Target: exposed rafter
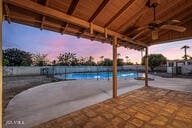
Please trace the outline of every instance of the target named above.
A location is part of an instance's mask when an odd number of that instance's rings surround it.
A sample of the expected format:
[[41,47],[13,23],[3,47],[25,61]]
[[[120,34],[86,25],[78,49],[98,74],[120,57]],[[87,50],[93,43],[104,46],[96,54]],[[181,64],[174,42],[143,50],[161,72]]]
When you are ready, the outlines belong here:
[[[110,0],[103,0],[103,1],[100,5],[96,10],[92,16],[90,17],[88,21],[90,24],[91,25],[94,20],[97,16],[98,14],[99,16],[99,14],[102,10],[107,4],[109,1]],[[90,25],[90,33],[93,34],[93,30]],[[82,31],[81,35],[87,30],[86,29],[82,30]],[[107,36],[105,36],[106,37],[107,39]],[[105,34],[106,35],[106,31]]]
[[10,13],[9,8],[7,4],[2,4],[4,5],[6,17],[9,24],[11,23],[11,18],[9,16],[9,14],[10,16],[9,11]]
[[[83,28],[89,29],[90,25],[90,23],[86,21],[73,16],[68,15],[64,13],[53,9],[45,6],[43,6],[32,1],[20,0],[14,1],[16,0],[6,0],[7,3],[18,6],[19,7],[29,10],[30,10],[39,14],[51,17],[65,22],[71,23],[75,25],[80,26]],[[148,45],[144,44],[146,43],[134,41],[130,38],[126,36],[111,30],[107,29],[108,34],[112,36],[117,36],[117,38],[119,38],[128,42],[130,42],[139,45],[144,46],[144,47]],[[100,26],[93,24],[93,26],[94,30],[100,32],[104,34],[104,28]]]
[[[68,15],[72,15],[74,12],[76,7],[77,7],[79,0],[72,0],[72,1],[69,8],[67,12]],[[63,34],[68,26],[69,24],[68,23],[64,23],[63,26],[62,32],[61,33]]]
[[77,7],[79,0],[72,0],[72,1],[69,8],[67,12],[68,15],[72,15],[74,12],[76,7]]
[[124,13],[123,12],[136,0],[130,0],[126,3],[128,4],[126,4],[113,16],[105,25],[106,28],[119,17],[122,16],[120,15]]
[[[70,28],[65,31],[65,34],[75,33],[77,34],[71,34],[77,36],[78,38],[83,37],[81,38],[86,38],[97,41],[101,41],[103,43],[109,43],[111,42],[110,39],[106,39],[102,34],[96,33],[95,33],[92,35],[87,31],[84,29],[80,30],[82,31],[78,31],[75,29]],[[33,19],[27,16],[23,16],[19,17],[13,16],[10,15],[10,17],[13,21],[13,22],[17,21],[18,23],[18,21],[27,23],[27,25],[35,23],[41,23],[41,20]],[[139,45],[135,45],[131,43],[124,42],[122,43],[118,41],[118,44],[121,44],[121,46],[126,47],[128,47],[132,49],[138,50],[143,47]],[[58,24],[46,21],[44,21],[45,28],[48,27],[59,29],[63,29],[63,26]]]
[[96,10],[93,15],[89,18],[88,22],[93,22],[93,20],[98,16],[96,15],[100,15],[99,14],[102,10],[107,4],[109,1],[110,0],[103,0],[103,1]]
[[[45,16],[43,16],[42,19],[40,27],[41,30],[43,30],[43,25],[45,24],[43,24],[45,20]],[[45,0],[45,6],[49,5],[48,4],[48,1],[50,0]]]

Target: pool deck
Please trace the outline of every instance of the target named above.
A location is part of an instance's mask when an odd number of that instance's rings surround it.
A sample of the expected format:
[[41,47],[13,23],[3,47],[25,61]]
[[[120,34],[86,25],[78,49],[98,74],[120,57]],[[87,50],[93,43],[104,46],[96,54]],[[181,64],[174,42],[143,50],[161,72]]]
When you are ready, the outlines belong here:
[[[23,127],[21,128],[26,128],[34,126],[62,116],[68,114],[72,112],[77,111],[91,105],[99,103],[112,97],[112,80],[75,80],[73,81],[63,81],[54,83],[46,84],[27,90],[15,96],[10,102],[5,112],[4,119],[4,123],[11,120],[24,121],[24,125],[18,125],[18,128]],[[178,97],[183,95],[182,100],[177,100],[185,102],[185,96],[188,96],[187,103],[191,103],[192,99],[190,97],[192,93],[192,79],[167,78],[156,77],[154,81],[150,81],[149,84],[150,86],[182,91],[186,91],[184,92],[180,92],[172,91],[179,94]],[[118,81],[118,95],[125,94],[123,93],[130,92],[131,95],[133,93],[129,91],[144,87],[144,81],[137,80],[131,79],[122,79]],[[8,125],[4,125],[4,128],[15,128],[15,125],[6,124]],[[150,102],[149,98],[154,95],[152,94],[147,98],[146,96],[146,102]],[[152,89],[151,93],[155,92],[156,89]],[[156,90],[161,90],[160,88]]]

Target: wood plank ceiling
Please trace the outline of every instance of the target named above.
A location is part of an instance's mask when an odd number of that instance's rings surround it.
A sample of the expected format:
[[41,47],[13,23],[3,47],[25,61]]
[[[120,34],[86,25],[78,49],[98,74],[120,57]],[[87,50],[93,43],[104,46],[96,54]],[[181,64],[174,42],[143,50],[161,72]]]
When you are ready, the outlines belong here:
[[146,25],[150,24],[153,20],[153,13],[152,8],[147,7],[146,4],[149,0],[3,0],[3,11],[4,19],[8,21],[8,23],[14,22],[31,26],[39,28],[42,30],[44,29],[53,31],[58,32],[62,34],[68,34],[73,35],[79,37],[100,41],[104,43],[111,43],[114,36],[116,36],[118,40],[118,46],[122,46],[133,49],[140,50],[148,46],[165,42],[192,38],[192,0],[158,0],[159,4],[156,10],[156,19],[162,21],[173,20],[180,20],[181,22],[177,24],[183,26],[187,28],[185,32],[180,33],[172,30],[167,30],[163,29],[158,31],[159,35],[159,39],[155,40],[152,40],[151,35],[151,30],[149,29],[145,31],[140,35],[136,36],[139,32],[139,28]]

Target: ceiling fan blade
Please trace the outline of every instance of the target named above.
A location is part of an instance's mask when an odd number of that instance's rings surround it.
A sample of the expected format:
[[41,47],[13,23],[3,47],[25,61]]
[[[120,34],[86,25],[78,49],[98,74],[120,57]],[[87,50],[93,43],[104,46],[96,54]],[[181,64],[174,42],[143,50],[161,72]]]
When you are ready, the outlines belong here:
[[140,31],[149,27],[147,26],[149,25],[145,26],[139,27],[134,30],[136,33],[136,31]]
[[152,40],[157,40],[159,38],[158,33],[158,31],[157,30],[153,30],[152,33]]
[[173,24],[180,23],[182,21],[176,20],[166,20],[168,21],[164,21],[163,24]]
[[143,29],[142,31],[135,35],[132,39],[134,40],[135,39],[147,31],[147,29]]
[[163,25],[159,28],[163,29],[174,30],[174,31],[183,32],[187,29],[186,28],[181,26],[173,25]]
[[169,20],[173,23],[180,23],[182,21],[178,20],[174,19],[175,20]]

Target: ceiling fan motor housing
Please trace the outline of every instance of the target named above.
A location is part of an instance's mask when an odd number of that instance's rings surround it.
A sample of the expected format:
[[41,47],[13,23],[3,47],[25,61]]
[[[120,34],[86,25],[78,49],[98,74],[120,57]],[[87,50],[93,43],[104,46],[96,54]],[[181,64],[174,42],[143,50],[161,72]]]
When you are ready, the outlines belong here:
[[150,7],[156,8],[160,2],[160,0],[148,0],[146,4],[147,7],[152,8]]
[[151,23],[149,23],[149,29],[154,30],[158,29],[160,26],[161,25],[154,22]]

